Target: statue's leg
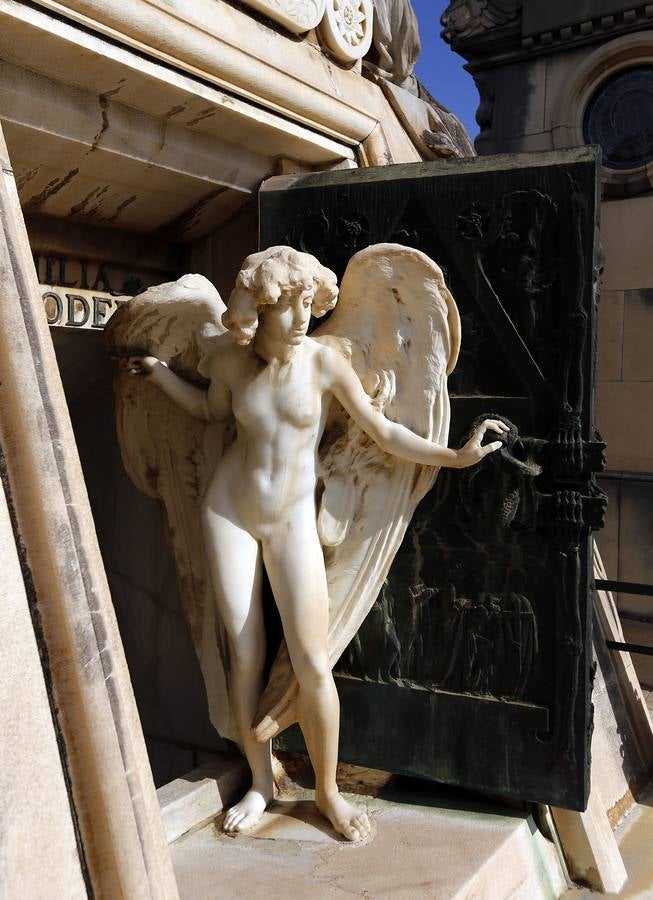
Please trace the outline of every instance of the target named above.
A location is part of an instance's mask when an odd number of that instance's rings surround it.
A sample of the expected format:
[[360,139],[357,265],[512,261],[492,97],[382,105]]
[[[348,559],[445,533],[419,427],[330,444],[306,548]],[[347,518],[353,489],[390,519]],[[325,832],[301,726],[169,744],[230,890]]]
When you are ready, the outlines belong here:
[[252,736],[251,726],[263,688],[263,675],[266,653],[266,646],[261,593],[262,564],[259,544],[246,530],[233,521],[205,507],[202,516],[207,554],[218,611],[229,641],[229,683],[230,699],[238,725],[243,749],[252,772],[252,786],[243,799],[228,811],[223,826],[226,831],[242,831],[254,825],[274,796],[270,741],[260,745]]
[[299,685],[298,702],[298,717],[316,777],[316,802],[321,812],[329,819],[336,830],[353,842],[369,835],[370,823],[365,812],[349,803],[339,794],[336,781],[339,727],[339,702],[327,653],[328,599],[327,586],[323,555],[317,533],[314,511],[310,503],[307,516],[298,512],[262,544],[265,566],[279,611],[293,669]]

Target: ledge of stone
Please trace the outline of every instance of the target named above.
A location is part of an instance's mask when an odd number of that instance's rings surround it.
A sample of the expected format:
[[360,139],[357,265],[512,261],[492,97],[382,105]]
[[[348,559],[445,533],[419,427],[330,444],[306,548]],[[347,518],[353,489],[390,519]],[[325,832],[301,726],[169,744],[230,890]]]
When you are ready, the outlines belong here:
[[188,832],[209,822],[234,800],[237,793],[246,783],[249,773],[246,761],[242,758],[216,755],[215,759],[195,769],[183,776],[158,789],[157,793],[166,840],[169,844]]

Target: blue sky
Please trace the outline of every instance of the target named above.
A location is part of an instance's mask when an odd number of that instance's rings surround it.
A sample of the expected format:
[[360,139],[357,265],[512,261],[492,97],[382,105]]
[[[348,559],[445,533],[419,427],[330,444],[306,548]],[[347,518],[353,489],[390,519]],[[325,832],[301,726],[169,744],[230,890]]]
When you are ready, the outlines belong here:
[[478,101],[478,94],[472,78],[462,67],[465,61],[448,46],[440,37],[441,27],[439,21],[441,15],[448,5],[448,0],[412,0],[412,4],[419,21],[422,52],[416,66],[416,73],[433,95],[461,119],[471,138],[475,137],[478,131],[474,116]]

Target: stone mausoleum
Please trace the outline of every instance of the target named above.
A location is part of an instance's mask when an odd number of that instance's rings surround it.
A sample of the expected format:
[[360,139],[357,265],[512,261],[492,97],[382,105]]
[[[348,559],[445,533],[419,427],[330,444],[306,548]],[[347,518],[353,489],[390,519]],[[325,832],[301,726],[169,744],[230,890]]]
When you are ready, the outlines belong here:
[[[468,61],[481,95],[476,151],[459,122],[414,76],[420,36],[409,0],[34,0],[0,0],[0,298],[1,604],[6,643],[0,666],[0,732],[2,736],[0,893],[7,897],[193,898],[259,896],[558,897],[575,881],[598,891],[620,891],[628,878],[650,878],[637,867],[647,827],[641,801],[653,764],[653,733],[642,690],[624,642],[650,643],[650,598],[619,594],[593,590],[593,577],[606,577],[592,553],[592,535],[608,516],[599,540],[608,578],[650,583],[648,483],[653,466],[646,413],[651,379],[645,344],[652,270],[643,244],[650,215],[650,164],[643,135],[624,119],[625,142],[614,142],[609,110],[630,90],[650,104],[650,9],[595,0],[571,17],[565,4],[458,0],[445,13],[445,36]],[[478,477],[441,479],[419,507],[371,615],[335,668],[341,701],[342,788],[366,797],[379,831],[366,847],[348,847],[292,809],[308,796],[301,742],[291,730],[279,740],[278,778],[290,805],[270,814],[270,834],[225,838],[212,824],[245,785],[246,771],[236,745],[217,734],[209,713],[207,691],[184,612],[184,591],[160,502],[136,489],[124,466],[114,420],[114,367],[102,335],[113,314],[143,289],[194,271],[210,279],[226,301],[244,257],[261,247],[284,243],[315,254],[341,278],[349,258],[362,247],[387,241],[416,247],[438,262],[462,312],[463,352],[451,381],[453,447],[480,415],[496,414],[511,422],[511,446]],[[595,428],[593,362],[598,334],[598,425],[607,443],[607,471],[601,473],[604,445]],[[605,265],[600,313],[596,314],[599,206]],[[604,148],[599,200],[595,144]],[[645,656],[639,677],[651,686]]]

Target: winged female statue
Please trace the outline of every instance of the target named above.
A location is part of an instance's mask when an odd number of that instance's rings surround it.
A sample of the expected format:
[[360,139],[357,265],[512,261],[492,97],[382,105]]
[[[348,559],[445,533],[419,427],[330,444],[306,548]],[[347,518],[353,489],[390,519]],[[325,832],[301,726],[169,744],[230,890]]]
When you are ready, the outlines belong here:
[[[270,738],[298,720],[316,773],[316,804],[338,832],[354,842],[370,834],[368,815],[340,796],[335,779],[338,746],[339,704],[331,669],[373,605],[416,504],[432,484],[440,466],[469,467],[502,444],[480,444],[487,430],[503,433],[507,425],[487,419],[460,451],[447,448],[449,417],[447,376],[455,364],[461,339],[458,312],[437,265],[420,251],[382,243],[358,252],[350,261],[338,292],[336,277],[312,255],[276,246],[246,258],[226,309],[213,285],[197,274],[146,291],[117,312],[107,329],[110,351],[125,360],[116,378],[118,432],[126,469],[139,487],[164,503],[178,571],[182,599],[206,684],[212,719],[220,734],[240,741],[252,772],[252,788],[225,816],[224,830],[241,831],[253,826],[273,797]],[[267,684],[263,684],[266,646],[261,597],[262,568],[266,570],[285,633]],[[309,319],[334,309],[330,318],[308,337]]]

